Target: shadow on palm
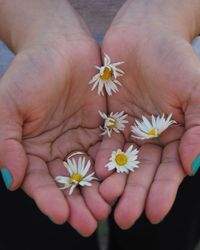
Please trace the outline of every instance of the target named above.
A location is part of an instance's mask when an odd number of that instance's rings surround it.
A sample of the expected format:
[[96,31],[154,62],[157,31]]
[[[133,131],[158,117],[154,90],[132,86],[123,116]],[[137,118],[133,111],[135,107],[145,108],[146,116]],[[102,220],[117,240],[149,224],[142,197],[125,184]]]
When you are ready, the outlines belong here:
[[[100,186],[100,191],[103,197],[111,204],[117,200],[117,204],[114,215],[116,221],[121,228],[128,228],[136,221],[144,210],[146,210],[146,215],[152,223],[157,223],[164,218],[169,211],[174,202],[179,185],[183,180],[186,174],[182,165],[179,152],[180,148],[180,141],[183,140],[185,133],[185,115],[187,118],[187,102],[196,83],[195,78],[199,75],[191,65],[199,64],[190,44],[183,39],[172,36],[155,37],[152,41],[131,37],[131,33],[127,32],[128,28],[123,29],[121,26],[119,29],[113,28],[106,35],[103,45],[103,51],[111,57],[113,61],[123,61],[126,63],[121,67],[125,74],[121,79],[123,86],[119,89],[119,93],[112,95],[108,101],[108,112],[116,112],[125,111],[128,115],[129,124],[122,134],[113,134],[112,138],[104,137],[101,147],[97,156],[96,171],[100,177],[104,180]],[[151,121],[151,115],[162,115],[163,113],[167,116],[171,113],[178,124],[167,129],[159,138],[162,146],[153,142],[134,139],[131,133],[131,127],[136,119],[140,121],[142,116],[146,116]],[[140,150],[139,154],[140,168],[128,175],[115,173],[110,174],[103,166],[108,162],[112,151],[119,148],[125,150],[131,143]],[[125,32],[130,35],[122,37]],[[123,37],[123,46],[120,45]],[[193,83],[188,87],[188,82]]]
[[[12,167],[11,171],[14,177],[15,183],[11,188],[14,189],[20,184],[23,173],[25,174],[22,187],[26,193],[32,197],[42,212],[52,218],[55,223],[63,223],[67,220],[74,228],[84,235],[90,235],[95,229],[97,225],[96,220],[102,219],[107,215],[110,208],[98,193],[98,181],[93,181],[92,187],[84,187],[79,192],[78,188],[70,197],[68,189],[61,193],[53,177],[65,173],[63,163],[69,154],[75,151],[82,151],[86,153],[86,157],[93,162],[100,143],[99,128],[100,119],[98,114],[98,110],[106,110],[105,99],[90,91],[88,83],[95,70],[91,65],[96,64],[100,64],[99,59],[99,51],[94,41],[85,39],[87,41],[79,42],[74,41],[62,50],[58,50],[56,45],[57,51],[51,48],[38,47],[21,52],[15,59],[5,75],[2,81],[1,87],[8,96],[1,102],[1,107],[9,107],[8,121],[10,118],[16,129],[12,134],[7,131],[8,136],[2,152],[7,152],[12,148],[12,154],[6,153],[4,159],[8,165]],[[15,113],[13,118],[11,113]]]

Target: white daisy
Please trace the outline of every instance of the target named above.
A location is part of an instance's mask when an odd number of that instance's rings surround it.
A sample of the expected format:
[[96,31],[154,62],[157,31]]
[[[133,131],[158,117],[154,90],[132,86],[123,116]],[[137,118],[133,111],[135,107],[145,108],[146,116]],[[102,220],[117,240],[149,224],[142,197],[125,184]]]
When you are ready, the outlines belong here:
[[161,116],[157,116],[156,118],[153,114],[151,118],[151,123],[146,117],[142,116],[143,121],[141,122],[140,123],[137,119],[135,122],[136,123],[133,127],[132,125],[132,133],[135,134],[133,137],[143,140],[145,139],[149,139],[158,138],[162,132],[164,132],[170,125],[178,123],[174,120],[171,120],[172,114],[168,114],[170,115],[165,119],[164,114]]
[[118,90],[119,92],[118,87],[117,85],[121,86],[121,84],[117,79],[117,77],[122,76],[124,73],[124,71],[123,71],[116,66],[118,66],[124,63],[124,62],[111,63],[111,60],[108,55],[105,54],[104,59],[104,65],[100,67],[98,66],[95,67],[99,70],[99,73],[96,74],[89,83],[89,84],[93,84],[93,86],[91,90],[94,90],[98,85],[98,94],[101,95],[101,94],[104,95],[104,93],[103,88],[105,87],[107,93],[110,97],[111,96],[113,91],[115,94]]
[[125,129],[125,124],[129,122],[128,121],[124,119],[129,115],[125,114],[124,115],[124,111],[113,113],[112,111],[108,116],[103,112],[101,112],[99,111],[100,116],[104,119],[104,124],[102,128],[100,125],[100,129],[104,132],[101,133],[101,135],[105,135],[106,133],[110,138],[111,136],[112,131],[119,133]]
[[86,175],[89,170],[91,165],[91,161],[89,159],[87,163],[86,162],[85,157],[79,157],[78,162],[76,162],[74,158],[70,159],[67,159],[66,163],[65,161],[63,162],[64,166],[67,170],[69,174],[69,177],[65,176],[59,176],[55,177],[55,181],[56,181],[64,186],[59,189],[61,189],[70,188],[69,193],[70,196],[74,190],[78,185],[83,186],[90,186],[93,184],[89,183],[93,180],[97,180],[98,179],[94,177],[95,172],[93,172],[90,174],[86,176]]
[[106,169],[107,167],[109,171],[110,170],[117,169],[115,170],[119,173],[127,173],[130,171],[134,171],[134,169],[139,167],[138,164],[139,164],[138,157],[138,152],[140,152],[136,149],[133,150],[133,145],[132,145],[126,150],[128,151],[124,152],[120,149],[116,150],[118,151],[113,151],[109,160],[111,161],[105,165]]

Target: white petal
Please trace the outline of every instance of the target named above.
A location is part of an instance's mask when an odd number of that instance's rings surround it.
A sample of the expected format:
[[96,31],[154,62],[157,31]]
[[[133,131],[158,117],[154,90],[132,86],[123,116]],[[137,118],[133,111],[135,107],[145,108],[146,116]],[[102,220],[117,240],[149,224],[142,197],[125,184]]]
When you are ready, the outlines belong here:
[[73,172],[73,173],[77,173],[78,171],[77,164],[74,158],[72,158],[72,163],[71,168]]
[[82,172],[82,176],[85,176],[90,168],[91,164],[91,162],[89,159],[83,171]]
[[66,169],[68,165],[67,166],[67,162],[63,161],[63,164]]
[[[117,133],[121,133],[120,132],[118,128],[113,128],[113,131]],[[122,130],[121,128],[120,130]]]
[[122,86],[122,85],[119,81],[115,79],[116,80],[113,80],[114,83],[120,86]]
[[145,116],[141,117],[143,118],[144,126],[145,124],[149,131],[150,130],[153,128],[151,123],[149,121]]
[[78,165],[77,163],[78,166],[77,171],[80,175],[82,168],[82,158],[80,156],[78,159]]
[[141,130],[137,127],[133,127],[132,125],[132,132],[140,137],[148,138],[149,136],[149,135]]
[[72,163],[70,159],[67,159],[67,163],[66,166],[67,170],[70,175],[70,176],[74,173],[73,170]]
[[96,82],[100,77],[100,73],[97,73],[91,80],[89,83],[90,84],[92,84]]
[[70,187],[69,194],[70,195],[71,195],[76,187],[77,185],[78,184],[74,184]]
[[100,81],[100,79],[98,79],[94,84],[91,89],[92,92],[95,88],[96,88]]
[[106,54],[104,52],[104,66],[106,66],[110,64],[111,62],[111,61],[110,57]]
[[113,162],[110,162],[105,165],[105,167],[109,169],[107,170],[112,170],[116,168],[116,166],[117,165],[113,164]]
[[112,95],[111,84],[110,82],[108,83],[109,82],[105,83],[105,88],[108,95],[111,96]]
[[103,95],[104,97],[103,86],[104,88],[104,83],[101,79],[99,82],[98,89],[98,93],[99,95]]
[[69,179],[69,177],[61,176],[57,176],[55,177],[55,181],[56,181],[61,184],[68,184],[69,182],[70,177]]
[[84,186],[91,186],[93,185],[89,182],[85,181],[81,181],[79,184],[79,185]]
[[107,119],[108,118],[106,114],[104,112],[98,111],[100,115],[103,119]]
[[115,63],[111,64],[114,65],[116,68],[116,66],[126,63],[123,61]]
[[152,115],[152,124],[153,128],[156,128],[157,126],[155,117]]
[[133,145],[129,146],[130,147],[126,150],[126,154],[130,153],[132,151],[133,147]]

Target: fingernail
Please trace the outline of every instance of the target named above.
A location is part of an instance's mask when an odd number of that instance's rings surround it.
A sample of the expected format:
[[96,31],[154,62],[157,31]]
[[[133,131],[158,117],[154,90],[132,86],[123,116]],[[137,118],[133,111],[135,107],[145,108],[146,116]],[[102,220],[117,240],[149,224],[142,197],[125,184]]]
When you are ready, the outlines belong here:
[[195,175],[200,167],[200,153],[193,162],[192,165],[192,173]]
[[54,223],[55,223],[53,219],[52,218],[48,216],[49,220]]
[[7,189],[9,189],[13,181],[12,175],[11,175],[10,171],[6,168],[2,168],[1,171],[2,176]]

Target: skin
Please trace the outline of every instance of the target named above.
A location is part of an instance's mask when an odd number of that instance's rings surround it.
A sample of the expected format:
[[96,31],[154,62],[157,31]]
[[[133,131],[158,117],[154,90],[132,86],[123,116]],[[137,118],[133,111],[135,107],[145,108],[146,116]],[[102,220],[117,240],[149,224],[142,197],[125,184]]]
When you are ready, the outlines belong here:
[[[126,73],[121,80],[123,85],[118,93],[113,95],[108,101],[108,112],[114,112],[124,110],[128,115],[129,125],[122,135],[115,134],[111,139],[104,137],[96,159],[96,171],[104,180],[99,187],[102,195],[110,204],[117,203],[114,213],[116,222],[121,228],[126,229],[133,225],[140,216],[144,209],[148,219],[153,223],[158,223],[163,219],[173,205],[179,185],[187,174],[192,175],[191,164],[199,153],[200,144],[199,140],[200,126],[199,114],[200,100],[200,63],[191,46],[191,40],[199,34],[199,17],[200,1],[160,1],[142,1],[132,0],[125,3],[114,19],[104,39],[102,50],[110,56],[113,62],[122,61],[126,62],[121,67]],[[160,137],[162,147],[153,143],[145,143],[131,137],[130,128],[136,118],[140,121],[142,114],[150,118],[152,114],[157,115],[173,113],[173,119],[180,124],[169,129]],[[139,149],[140,168],[127,176],[114,173],[109,173],[102,167],[109,159],[112,151],[118,148],[126,149],[130,143],[134,143]],[[176,7],[181,5],[181,9]]]
[[[21,0],[19,5],[19,1],[2,1],[1,17],[7,29],[1,32],[2,38],[17,55],[0,82],[0,166],[8,168],[12,174],[13,180],[9,190],[14,190],[20,186],[36,203],[39,209],[56,223],[60,224],[68,221],[82,236],[87,236],[94,232],[97,226],[97,221],[106,218],[110,211],[110,207],[99,194],[98,189],[99,182],[93,181],[92,188],[84,187],[81,192],[77,189],[70,197],[67,189],[63,192],[59,189],[54,180],[55,176],[65,174],[62,161],[73,151],[84,151],[89,155],[85,157],[91,160],[93,165],[96,153],[100,143],[99,128],[100,121],[98,110],[106,110],[105,98],[98,96],[96,92],[91,92],[88,82],[96,72],[95,68],[90,65],[101,65],[99,48],[91,36],[84,23],[67,2],[63,0],[57,1],[46,0],[42,1],[26,1]],[[25,12],[27,23],[19,14]]]
[[[30,1],[21,0],[17,1],[0,1],[0,37],[16,53],[16,57],[0,82],[0,167],[8,167],[13,177],[13,182],[9,189],[14,190],[20,186],[36,203],[41,211],[58,224],[67,221],[84,237],[94,233],[98,221],[106,218],[110,212],[111,206],[118,199],[115,211],[115,220],[120,227],[125,229],[131,226],[145,209],[147,216],[152,223],[157,223],[168,213],[174,201],[179,186],[186,174],[191,175],[191,163],[199,152],[199,142],[197,137],[199,129],[198,113],[199,107],[199,61],[191,47],[191,40],[199,33],[198,16],[199,1],[181,0],[181,10],[176,7],[180,5],[180,0],[170,1],[153,0],[149,1],[127,1],[114,19],[105,37],[102,48],[102,56],[105,51],[113,61],[126,61],[122,68],[126,73],[122,80],[123,84],[119,92],[108,99],[98,96],[96,92],[91,92],[87,84],[96,71],[91,65],[101,65],[100,49],[91,37],[83,21],[65,0],[53,1],[54,0]],[[145,144],[132,139],[129,126],[122,135],[114,135],[110,140],[105,136],[101,144],[98,127],[101,121],[97,110],[106,111],[106,104],[109,112],[124,111],[128,114],[129,125],[133,123],[134,119],[153,114],[172,113],[179,126],[169,129],[160,139],[164,147],[151,143]],[[98,177],[102,179],[102,183],[93,182],[93,187],[76,190],[71,197],[67,191],[61,192],[53,180],[56,175],[65,174],[62,163],[68,154],[76,150],[87,152],[87,158],[96,161],[95,167]],[[112,151],[118,148],[126,149],[132,143],[140,149],[140,168],[127,176],[106,172],[104,166]],[[123,46],[120,45],[123,37]]]

